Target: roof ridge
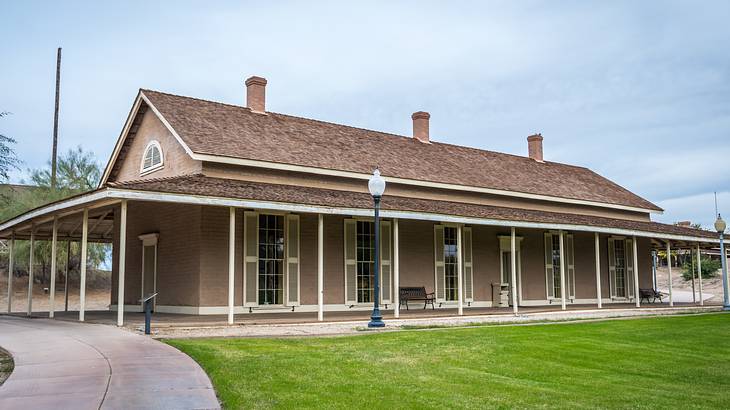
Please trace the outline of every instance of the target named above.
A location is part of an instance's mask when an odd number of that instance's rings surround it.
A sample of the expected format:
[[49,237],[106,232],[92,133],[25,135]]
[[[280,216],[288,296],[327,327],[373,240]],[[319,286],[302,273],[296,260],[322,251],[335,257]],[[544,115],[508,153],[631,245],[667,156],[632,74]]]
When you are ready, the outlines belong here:
[[[338,123],[330,121],[270,111],[266,111],[267,114],[284,117],[313,122],[363,131],[410,140],[416,140],[412,137],[390,132]],[[492,154],[508,156],[527,161],[531,158],[520,155],[470,146],[438,141],[430,141],[431,144],[490,153]],[[157,90],[139,88],[143,92],[148,91],[173,97],[181,98],[226,106],[239,109],[245,110],[252,113],[248,107],[218,101],[170,93]],[[549,164],[574,168],[590,169],[586,167],[582,166],[552,161],[543,161],[542,164]]]

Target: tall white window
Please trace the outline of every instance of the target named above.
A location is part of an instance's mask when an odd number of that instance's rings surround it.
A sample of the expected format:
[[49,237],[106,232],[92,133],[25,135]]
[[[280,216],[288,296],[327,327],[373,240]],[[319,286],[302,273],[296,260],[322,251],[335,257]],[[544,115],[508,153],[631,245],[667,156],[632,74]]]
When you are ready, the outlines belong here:
[[544,234],[545,242],[545,265],[547,298],[550,300],[560,299],[562,295],[561,270],[561,264],[565,262],[565,273],[567,285],[565,292],[566,298],[571,299],[575,299],[575,270],[573,246],[573,235],[564,233],[563,234],[564,245],[563,254],[565,261],[562,260],[560,250],[560,237],[558,233],[554,232],[547,232]]
[[280,215],[267,215],[261,214],[259,217],[259,256],[258,286],[259,292],[258,298],[259,304],[266,305],[277,305],[284,304],[284,216]]
[[161,168],[162,168],[163,164],[163,155],[161,147],[158,141],[154,140],[149,142],[145,149],[142,160],[140,172],[141,174],[145,174]]
[[633,292],[634,273],[633,258],[633,240],[619,237],[612,237],[608,239],[609,267],[611,297],[615,299],[625,299],[634,297]]
[[374,222],[366,221],[357,221],[357,240],[356,244],[357,256],[357,303],[369,303],[374,301],[373,292],[374,288],[375,236]]

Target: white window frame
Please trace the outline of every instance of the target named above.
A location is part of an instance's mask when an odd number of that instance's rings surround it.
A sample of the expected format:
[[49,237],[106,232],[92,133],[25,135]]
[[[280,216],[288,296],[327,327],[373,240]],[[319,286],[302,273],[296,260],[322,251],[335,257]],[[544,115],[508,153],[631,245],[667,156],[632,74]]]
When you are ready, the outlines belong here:
[[[151,140],[146,146],[143,152],[140,165],[140,176],[143,176],[161,169],[164,168],[164,154],[162,148],[160,144],[157,140]],[[155,148],[159,151],[160,155],[160,164],[155,164],[145,169],[145,160],[149,151],[154,148]]]
[[[629,244],[629,241],[633,241],[633,238],[619,235],[612,235],[608,238],[608,242],[613,241],[614,243],[613,247],[609,245],[607,247],[607,251],[609,252],[613,251],[613,255],[608,255],[609,271],[609,295],[612,301],[632,301],[637,295],[632,295],[633,289],[634,274],[633,272],[636,268],[633,264],[633,244]],[[613,275],[611,272],[611,261],[616,261],[615,248],[615,242],[622,242],[624,247],[624,286],[625,296],[617,296],[616,278],[615,265]],[[631,252],[631,259],[627,258],[627,253]],[[629,265],[633,267],[630,269]]]
[[[457,286],[456,290],[457,294],[456,298],[452,300],[448,300],[446,296],[446,278],[445,245],[446,236],[445,231],[446,228],[452,228],[456,230],[458,236],[458,229],[459,225],[454,223],[442,223],[434,225],[434,291],[437,298],[437,302],[441,305],[449,305],[458,303],[459,293],[464,291],[458,288],[458,277],[462,274],[462,270],[458,263],[458,259],[457,257],[456,270]],[[440,245],[442,252],[442,259],[441,266],[443,266],[444,272],[443,282],[438,280],[438,273],[437,271],[439,263],[437,260],[436,249],[440,246],[436,242],[435,228],[441,226],[444,230],[444,234]],[[438,289],[442,287],[444,296],[443,299],[438,298]],[[458,248],[458,237],[457,239],[457,254],[463,251]],[[472,238],[472,247],[473,245],[473,236]],[[473,276],[472,278],[472,285],[473,283]]]
[[[560,261],[561,265],[565,263],[565,275],[568,286],[565,293],[566,300],[573,301],[577,298],[577,295],[570,292],[571,286],[575,293],[577,293],[577,289],[575,284],[576,278],[575,265],[573,264],[573,276],[570,275],[569,270],[571,265],[568,263],[568,236],[572,236],[572,248],[570,252],[573,256],[573,263],[574,263],[575,254],[574,250],[575,246],[575,237],[571,232],[563,231],[564,239],[564,247],[563,252],[560,256]],[[546,284],[546,300],[551,302],[562,301],[560,295],[554,295],[553,299],[550,296],[548,286],[551,286],[545,267],[544,272]],[[551,230],[544,233],[553,235],[553,244],[557,238],[559,241],[560,231]],[[554,274],[560,276],[560,266]],[[565,287],[566,283],[561,283],[561,287]],[[545,245],[543,242],[543,253]]]
[[[511,253],[511,236],[505,235],[499,235],[500,249],[500,281],[501,287],[509,287],[509,283],[502,282],[505,265],[504,267],[504,254],[507,253],[507,254]],[[522,298],[522,293],[521,262],[521,244],[524,237],[516,236],[516,243],[517,281],[518,304],[521,304]],[[512,301],[510,297],[510,304]]]

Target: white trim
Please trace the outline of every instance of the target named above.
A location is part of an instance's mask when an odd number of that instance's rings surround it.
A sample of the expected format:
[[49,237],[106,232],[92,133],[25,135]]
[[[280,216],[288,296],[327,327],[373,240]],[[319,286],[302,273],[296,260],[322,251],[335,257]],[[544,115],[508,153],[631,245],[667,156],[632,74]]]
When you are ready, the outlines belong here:
[[127,138],[128,132],[138,113],[142,100],[140,95],[141,91],[135,99],[134,103],[116,143],[113,151],[103,173],[98,186],[99,188],[106,184],[107,180],[116,161],[123,145]]
[[[645,212],[663,215],[663,211],[637,207],[576,199],[572,199],[546,195],[526,193],[522,192],[472,186],[427,181],[393,177],[384,177],[387,183],[392,183],[432,188],[463,191],[522,198],[526,199],[547,201],[616,209],[637,212]],[[196,160],[234,165],[262,168],[340,177],[364,180],[369,180],[371,174],[314,167],[230,157],[217,155],[191,153],[191,157]]]
[[159,236],[159,233],[146,233],[148,234],[143,234],[138,236],[138,239],[142,241],[143,242],[143,246],[150,246],[157,245]]
[[[164,154],[162,148],[160,144],[157,140],[150,140],[143,151],[140,166],[140,176],[146,175],[164,168]],[[160,163],[154,164],[147,168],[144,166],[146,159],[148,151],[153,148],[156,148],[159,152],[160,159]]]
[[[307,213],[319,213],[331,215],[345,215],[359,217],[370,217],[373,210],[357,208],[336,208],[323,206],[247,200],[207,196],[142,191],[114,188],[107,188],[95,192],[35,210],[10,220],[0,225],[0,232],[36,217],[58,211],[105,199],[123,199],[188,204],[246,208],[252,208],[272,211]],[[457,216],[433,213],[405,211],[382,210],[381,218],[394,218],[437,222],[444,223],[507,227],[552,230],[565,230],[583,232],[593,232],[667,240],[707,243],[719,243],[719,238],[708,238],[671,234],[665,234],[634,230],[583,225],[514,221],[483,218]]]

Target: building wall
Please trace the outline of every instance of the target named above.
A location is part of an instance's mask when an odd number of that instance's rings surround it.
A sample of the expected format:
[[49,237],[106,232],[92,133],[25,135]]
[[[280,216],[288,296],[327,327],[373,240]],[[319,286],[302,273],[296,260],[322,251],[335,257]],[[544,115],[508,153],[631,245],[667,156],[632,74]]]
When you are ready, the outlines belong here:
[[[147,110],[136,134],[129,144],[129,149],[121,160],[123,161],[115,180],[122,181],[166,177],[200,172],[202,167],[200,161],[193,160],[170,132],[151,110]],[[144,151],[151,140],[157,140],[160,144],[163,154],[163,168],[140,177],[141,163]]]
[[[138,237],[143,234],[152,233],[159,233],[157,256],[157,289],[158,293],[157,305],[188,306],[198,306],[200,302],[199,292],[200,286],[200,261],[203,254],[200,240],[201,206],[129,201],[128,205],[125,274],[125,305],[137,305],[141,297],[142,263],[142,242]],[[115,212],[115,238],[113,254],[112,293],[112,303],[117,304],[118,263],[119,251],[118,245],[119,231],[119,208]]]
[[[229,209],[222,207],[207,207],[152,203],[130,202],[128,216],[126,304],[135,304],[140,297],[142,244],[137,235],[154,232],[160,233],[158,249],[158,305],[224,307],[228,302],[228,245]],[[400,220],[400,286],[425,286],[428,292],[434,291],[434,223],[426,221]],[[500,285],[500,236],[510,236],[510,228],[480,226],[473,226],[474,290],[475,302],[492,302],[492,284]],[[324,304],[344,306],[344,259],[343,216],[324,215]],[[544,230],[517,230],[516,234],[520,239],[522,299],[526,303],[546,303],[546,281],[544,267]],[[317,214],[301,214],[300,219],[301,263],[301,305],[317,305]],[[594,234],[575,232],[574,237],[576,299],[596,299],[594,249]],[[237,210],[236,219],[235,293],[234,302],[237,307],[243,305],[243,210]],[[638,238],[640,287],[651,287],[650,239]],[[603,298],[610,298],[608,271],[607,235],[600,235],[601,279]],[[115,241],[113,284],[116,283],[117,245]],[[113,304],[117,293],[113,292]]]

